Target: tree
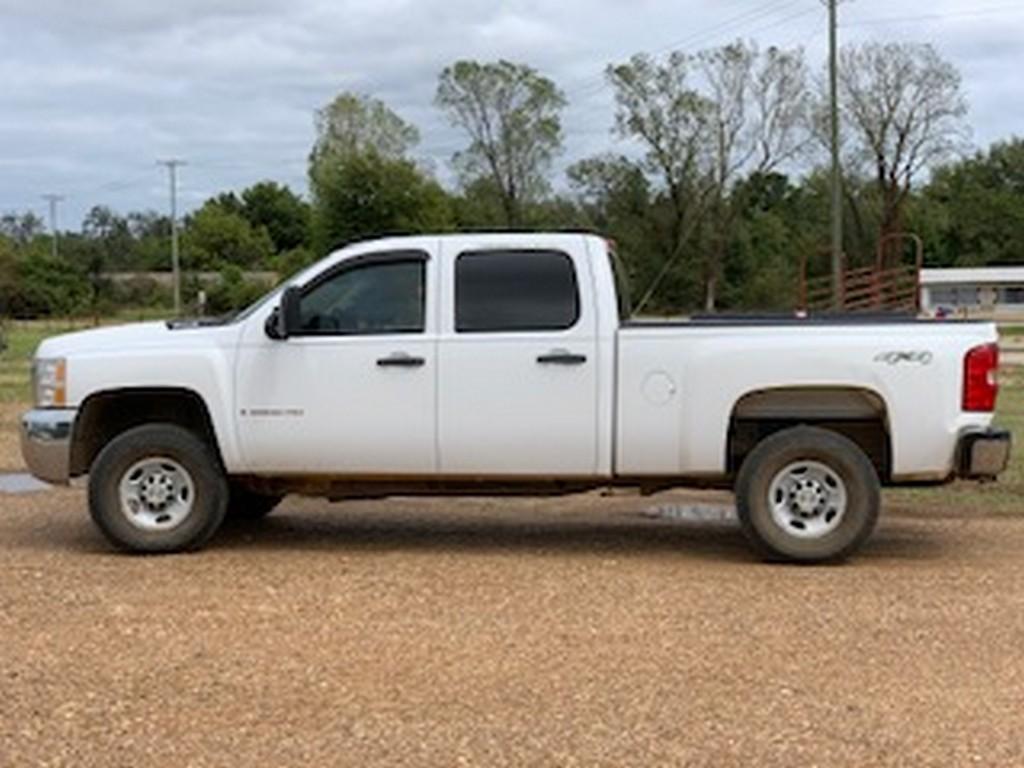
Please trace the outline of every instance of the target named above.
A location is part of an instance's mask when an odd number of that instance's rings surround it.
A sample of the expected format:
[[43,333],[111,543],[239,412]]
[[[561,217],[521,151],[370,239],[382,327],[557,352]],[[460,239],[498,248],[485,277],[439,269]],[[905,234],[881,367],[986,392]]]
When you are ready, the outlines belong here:
[[340,94],[329,104],[315,113],[316,140],[311,155],[311,167],[316,166],[329,157],[348,156],[372,151],[385,158],[397,159],[406,157],[409,150],[419,142],[419,130],[404,120],[383,102],[374,98],[346,92]]
[[309,245],[310,208],[308,204],[286,186],[272,181],[262,181],[244,190],[241,194],[241,203],[240,212],[254,228],[264,227],[272,240],[275,252],[281,253]]
[[839,79],[842,113],[851,145],[846,165],[873,178],[879,195],[881,208],[878,236],[880,242],[903,231],[903,217],[915,178],[926,169],[965,147],[969,136],[965,120],[968,108],[961,90],[961,78],[955,67],[941,57],[931,45],[900,43],[868,43],[862,46],[845,48],[841,53]]
[[0,235],[0,320],[8,314],[10,310],[11,301],[15,293],[17,284],[16,279],[16,252],[13,244],[5,235]]
[[313,240],[315,253],[324,254],[353,240],[389,234],[409,234],[451,229],[452,220],[447,197],[442,188],[408,160],[387,158],[374,151],[342,157],[318,166],[310,179],[314,198],[313,217]]
[[17,243],[23,245],[29,243],[36,237],[43,234],[46,228],[42,219],[33,212],[28,211],[23,214],[9,212],[0,216],[0,234],[7,237]]
[[[741,171],[766,173],[797,157],[808,141],[806,68],[802,52],[771,48],[762,53],[756,46],[738,43],[692,55],[675,51],[661,64],[642,54],[606,71],[617,95],[616,129],[621,137],[636,139],[646,148],[645,169],[658,177],[671,205],[665,264],[649,290],[653,291],[684,255],[686,245],[705,221],[710,231],[703,234],[703,257],[691,257],[688,261],[701,269],[704,288],[704,307],[714,309],[721,270],[736,214],[732,187]],[[642,296],[641,305],[654,294]]]
[[[116,255],[132,251],[135,246],[127,220],[119,216],[108,207],[97,205],[90,209],[83,222],[82,229],[83,242],[80,257],[76,260],[84,267],[88,277],[91,293],[90,302],[94,317],[98,316],[101,299],[108,286],[104,279],[104,274]],[[65,243],[74,246],[74,239]]]
[[[447,228],[451,221],[446,195],[437,183],[426,176],[405,154],[419,139],[419,133],[382,102],[366,97],[342,94],[317,115],[317,140],[310,157],[309,180],[313,200],[311,214],[311,239],[314,253],[322,255],[354,239],[387,233],[412,232]],[[306,257],[300,250],[286,261],[289,266],[299,263]]]
[[739,42],[699,53],[697,60],[707,86],[711,117],[711,197],[712,241],[705,267],[705,310],[715,310],[718,280],[741,201],[732,186],[742,171],[766,175],[798,155],[809,143],[809,92],[807,88],[807,73],[802,50],[786,51],[771,47],[763,53],[755,46]]
[[909,207],[915,228],[928,237],[928,253],[934,263],[950,266],[1003,265],[1024,263],[1024,138],[998,143],[970,158],[936,170],[921,199],[914,199]]
[[733,189],[731,204],[736,210],[733,234],[723,266],[723,284],[720,298],[723,306],[736,309],[779,310],[792,309],[796,304],[797,278],[801,255],[813,253],[820,238],[823,224],[827,222],[828,186],[823,188],[819,203],[816,192],[809,193],[805,187],[793,185],[787,176],[777,172],[754,172],[737,181]]
[[133,253],[124,255],[116,254],[112,261],[113,268],[131,271],[170,270],[170,256],[168,250],[168,243],[170,236],[170,220],[168,216],[152,211],[142,212],[131,212],[125,217],[135,244]]
[[644,169],[657,178],[668,203],[669,213],[663,233],[662,265],[649,285],[645,286],[636,306],[637,311],[642,311],[664,279],[670,276],[677,264],[696,261],[686,251],[686,243],[693,235],[713,188],[713,178],[707,165],[711,136],[712,104],[696,90],[691,81],[694,59],[689,55],[675,51],[661,64],[644,54],[635,55],[625,64],[609,66],[605,72],[615,91],[616,108],[615,129],[620,137],[637,139],[645,149]]
[[552,81],[527,66],[502,60],[492,64],[462,60],[444,69],[440,75],[435,101],[454,125],[465,131],[470,140],[469,148],[454,155],[453,162],[467,186],[482,177],[489,177],[499,193],[506,225],[512,227],[522,224],[524,204],[539,199],[548,189],[547,174],[553,157],[560,151],[562,140],[560,114],[566,103],[565,97]]
[[250,270],[266,268],[274,251],[273,244],[265,228],[254,229],[243,216],[225,209],[217,199],[210,199],[199,210],[187,218],[182,240],[184,263],[188,268],[221,270],[225,265],[233,265]]
[[88,306],[89,292],[88,284],[81,273],[62,253],[57,259],[53,259],[46,238],[39,237],[21,247],[17,253],[15,271],[17,287],[11,299],[11,314],[18,317],[33,317],[55,315],[72,315]]
[[457,226],[461,229],[499,229],[507,224],[507,218],[500,189],[490,176],[484,176],[464,182],[457,194],[452,196],[452,206]]
[[[624,156],[607,154],[581,160],[569,167],[567,175],[586,226],[606,234],[616,243],[618,255],[626,271],[633,304],[642,297],[637,291],[643,292],[663,266],[664,257],[659,245],[659,238],[669,207],[654,192],[650,181],[638,163]],[[685,302],[690,286],[664,284],[659,295],[663,302],[653,308],[668,310]]]

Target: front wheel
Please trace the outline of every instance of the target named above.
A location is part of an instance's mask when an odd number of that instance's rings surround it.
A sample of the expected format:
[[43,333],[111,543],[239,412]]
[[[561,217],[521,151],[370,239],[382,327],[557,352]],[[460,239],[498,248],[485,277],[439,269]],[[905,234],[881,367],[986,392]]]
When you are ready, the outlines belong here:
[[175,552],[199,548],[214,534],[224,519],[228,498],[228,485],[218,459],[209,446],[191,432],[173,424],[152,424],[131,429],[114,438],[100,453],[91,467],[89,481],[89,504],[91,517],[106,537],[118,548],[139,553]]
[[809,563],[842,560],[854,553],[870,535],[876,524],[880,506],[880,483],[874,467],[862,450],[846,437],[831,431],[810,427],[797,427],[776,433],[759,443],[744,461],[736,481],[737,506],[741,526],[754,547],[769,559]]

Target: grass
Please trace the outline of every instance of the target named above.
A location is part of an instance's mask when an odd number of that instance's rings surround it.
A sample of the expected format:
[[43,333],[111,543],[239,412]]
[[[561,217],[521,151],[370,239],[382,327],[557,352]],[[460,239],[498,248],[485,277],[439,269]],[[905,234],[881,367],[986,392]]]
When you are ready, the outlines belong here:
[[[988,484],[961,482],[938,489],[900,489],[886,492],[887,502],[896,506],[913,508],[925,511],[936,508],[978,511],[995,514],[1024,514],[1024,444],[1017,444],[1013,453],[1010,467],[998,483]],[[5,443],[15,435],[13,429],[7,430],[18,406],[31,402],[29,365],[31,357],[39,343],[46,337],[71,330],[91,327],[91,321],[55,321],[11,322],[5,328],[8,347],[0,355],[0,412],[5,418],[0,434]],[[1011,430],[1015,436],[1024,435],[1024,366],[1006,366],[1001,373],[1002,386],[996,424]],[[134,317],[106,318],[102,324],[138,318]]]
[[[30,388],[30,362],[36,348],[44,338],[73,329],[76,325],[47,321],[37,322],[15,322],[5,324],[3,331],[7,346],[0,354],[0,403],[26,403],[32,400]],[[77,327],[83,327],[80,323]]]
[[901,489],[887,492],[886,501],[896,506],[916,508],[924,511],[937,508],[1001,515],[1024,514],[1024,446],[1019,441],[1024,432],[1024,366],[1004,366],[1000,372],[1001,387],[995,425],[1011,430],[1015,440],[1009,468],[996,483],[981,483],[961,481],[938,489]]
[[[8,346],[0,354],[0,403],[29,403],[32,399],[30,388],[30,362],[39,343],[47,337],[75,330],[90,328],[96,325],[92,320],[53,319],[36,321],[11,321],[4,324],[1,330]],[[166,311],[142,309],[100,319],[99,324],[105,325],[166,317]]]

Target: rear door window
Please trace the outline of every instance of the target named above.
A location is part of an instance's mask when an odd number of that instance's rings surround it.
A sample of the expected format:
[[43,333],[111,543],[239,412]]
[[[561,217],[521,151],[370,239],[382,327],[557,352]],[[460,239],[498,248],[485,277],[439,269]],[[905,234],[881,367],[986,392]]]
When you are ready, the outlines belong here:
[[455,266],[455,330],[461,333],[549,331],[562,331],[573,327],[579,318],[580,308],[578,284],[572,259],[563,252],[545,250],[466,251],[458,256]]

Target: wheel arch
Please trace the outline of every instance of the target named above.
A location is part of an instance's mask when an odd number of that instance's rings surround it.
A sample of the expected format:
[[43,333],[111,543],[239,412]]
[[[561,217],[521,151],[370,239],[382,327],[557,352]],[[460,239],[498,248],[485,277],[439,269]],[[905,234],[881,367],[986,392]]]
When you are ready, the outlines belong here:
[[801,425],[812,426],[830,430],[848,438],[864,451],[884,482],[892,476],[892,445],[889,407],[884,397],[872,388],[857,386],[788,386],[759,389],[748,392],[737,399],[730,413],[726,454],[727,468],[734,476],[751,450],[765,438],[782,430]]
[[97,455],[108,442],[129,429],[151,423],[177,424],[195,434],[210,446],[223,467],[223,459],[220,446],[209,407],[201,395],[193,390],[181,387],[141,387],[106,390],[91,394],[80,405],[73,432],[69,474],[73,477],[87,474]]

